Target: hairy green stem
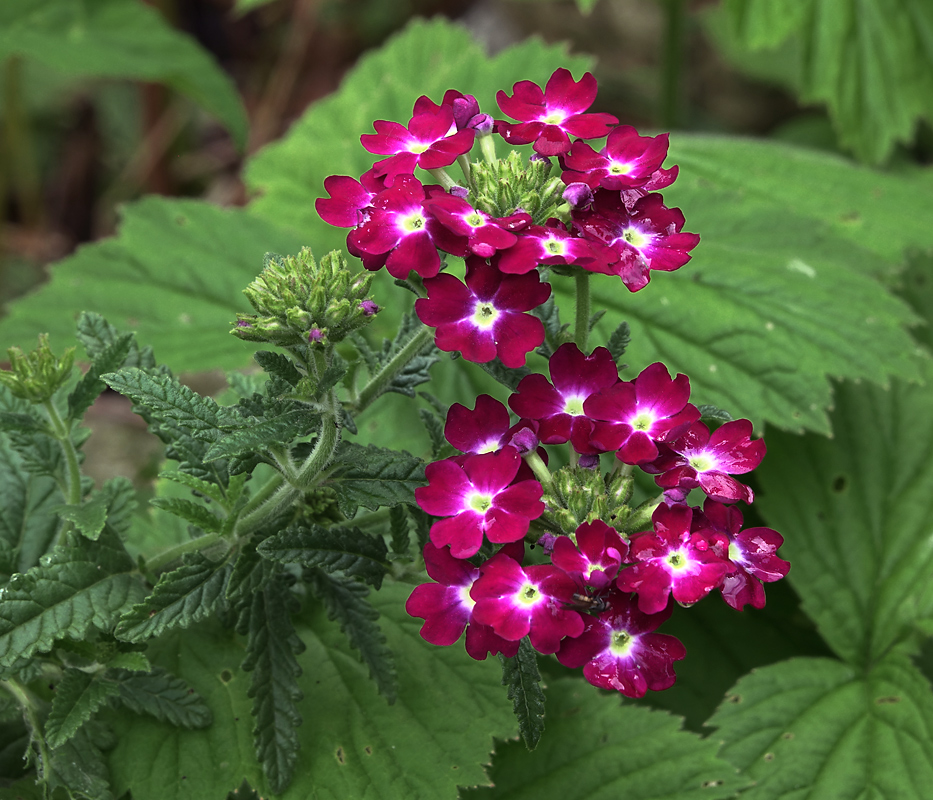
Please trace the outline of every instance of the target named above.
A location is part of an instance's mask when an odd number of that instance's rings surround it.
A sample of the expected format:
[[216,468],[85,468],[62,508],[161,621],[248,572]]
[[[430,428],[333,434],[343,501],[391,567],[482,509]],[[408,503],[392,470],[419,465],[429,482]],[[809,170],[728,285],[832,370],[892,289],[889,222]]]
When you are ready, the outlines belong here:
[[71,439],[69,430],[59,414],[52,400],[50,399],[43,402],[43,406],[47,413],[54,429],[55,437],[59,442],[66,460],[67,472],[66,480],[62,488],[66,498],[66,502],[70,505],[78,505],[81,501],[81,481],[80,470],[77,452]]
[[168,549],[148,560],[145,565],[150,572],[158,572],[171,563],[183,557],[187,553],[204,551],[227,540],[219,533],[209,533],[203,536],[187,541]]
[[262,505],[280,489],[284,481],[282,474],[276,472],[245,505],[241,510],[240,515],[241,519],[245,518]]
[[433,329],[424,325],[380,371],[363,387],[356,399],[353,410],[358,413],[364,409],[380,394],[384,391],[386,385],[412,360],[427,346],[433,335]]
[[629,534],[651,529],[651,524],[652,516],[656,508],[663,502],[664,497],[663,493],[654,498],[644,502],[633,511],[632,515],[625,520],[622,526],[623,533]]
[[525,462],[529,465],[536,477],[543,487],[549,487],[552,483],[552,476],[543,460],[536,451],[533,450],[523,456]]
[[37,777],[44,782],[49,763],[49,751],[46,744],[38,712],[36,699],[26,686],[13,678],[8,678],[0,682],[16,700],[22,709],[33,743],[37,746],[39,753],[39,766],[37,770]]
[[576,344],[581,351],[586,353],[589,330],[590,312],[590,288],[589,281],[590,273],[581,270],[574,276],[576,292],[576,304],[575,327],[574,335]]

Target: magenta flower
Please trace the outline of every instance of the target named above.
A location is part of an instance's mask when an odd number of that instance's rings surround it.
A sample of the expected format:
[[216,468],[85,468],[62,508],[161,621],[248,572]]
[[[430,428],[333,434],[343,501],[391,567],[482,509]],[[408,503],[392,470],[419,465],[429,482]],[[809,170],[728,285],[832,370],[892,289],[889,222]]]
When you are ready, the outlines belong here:
[[425,204],[425,209],[453,234],[466,239],[468,252],[483,258],[490,258],[498,251],[510,248],[519,240],[514,231],[520,231],[530,225],[532,220],[530,216],[522,211],[505,218],[497,219],[472,207],[467,201],[450,195],[438,195]]
[[315,208],[318,214],[325,222],[336,227],[354,228],[364,223],[368,218],[368,211],[371,207],[373,198],[384,188],[379,181],[373,181],[371,176],[369,172],[363,178],[370,176],[370,180],[365,183],[346,176],[330,176],[324,180],[324,188],[329,194],[330,198],[318,198],[315,202]]
[[686,651],[681,642],[671,635],[653,633],[671,614],[670,605],[655,614],[647,615],[637,608],[630,596],[612,592],[607,599],[609,608],[596,618],[588,617],[585,621],[585,630],[579,637],[564,639],[556,658],[567,667],[574,668],[583,667],[583,674],[587,681],[600,688],[616,690],[629,697],[642,698],[647,690],[658,691],[669,688],[675,681],[673,662],[686,657]]
[[700,411],[688,402],[690,391],[689,378],[682,373],[672,379],[666,367],[658,361],[645,369],[631,382],[619,382],[589,397],[584,404],[585,414],[595,422],[591,440],[595,445],[607,451],[616,450],[617,458],[627,464],[635,465],[656,459],[659,454],[657,443],[678,437],[700,418]]
[[585,357],[575,344],[567,343],[559,347],[548,361],[552,384],[541,374],[532,374],[523,378],[509,400],[509,404],[515,413],[524,418],[539,420],[538,434],[543,444],[558,444],[570,441],[578,453],[594,454],[602,451],[592,446],[590,439],[594,424],[584,413],[584,402],[593,394],[618,382],[618,372],[614,361],[607,348],[596,348],[591,355]]
[[630,539],[629,560],[634,564],[620,572],[616,584],[621,591],[638,593],[638,608],[646,614],[658,613],[666,607],[669,593],[682,605],[693,605],[721,584],[723,577],[734,570],[734,566],[719,555],[706,536],[691,531],[693,509],[683,505],[668,506],[662,503],[655,511],[652,518],[653,531],[636,535]]
[[475,602],[469,594],[471,588],[481,571],[467,561],[453,557],[448,548],[438,548],[429,542],[424,547],[425,568],[429,576],[438,582],[416,586],[406,603],[407,614],[426,620],[420,631],[422,637],[431,644],[442,646],[453,645],[467,629],[466,649],[471,658],[484,661],[488,654],[501,652],[508,657],[514,656],[518,648],[518,642],[508,641],[498,636],[490,627],[472,621],[472,612]]
[[637,200],[631,208],[627,207],[620,193],[616,191],[597,190],[591,210],[572,210],[571,215],[574,225],[583,235],[605,243],[614,249],[619,257],[611,273],[618,275],[629,290],[635,293],[649,283],[651,270],[670,271],[676,270],[690,260],[689,252],[700,242],[697,234],[682,232],[684,217],[679,209],[665,207],[660,194],[649,194]]
[[623,561],[628,554],[629,544],[613,529],[600,519],[580,525],[575,532],[576,547],[570,536],[559,536],[554,543],[551,555],[552,563],[575,579],[581,587],[590,587],[598,591],[606,589],[616,577]]
[[482,545],[484,534],[492,544],[520,541],[528,531],[530,521],[539,517],[544,511],[541,486],[535,479],[513,483],[522,461],[515,448],[507,447],[497,452],[467,456],[461,464],[449,459],[428,464],[425,470],[429,485],[415,489],[415,500],[427,514],[443,518],[432,524],[429,538],[438,548],[449,544],[454,558],[468,558],[476,553]]
[[680,437],[670,442],[660,457],[653,464],[639,465],[646,471],[658,475],[655,480],[661,489],[686,491],[699,487],[712,499],[724,503],[731,503],[741,500],[747,503],[753,502],[754,496],[752,489],[731,476],[748,473],[758,467],[767,449],[763,439],[751,440],[752,423],[743,419],[725,423],[713,433],[701,422],[696,422]]
[[468,362],[485,363],[498,356],[504,365],[511,368],[524,366],[527,353],[541,345],[544,340],[544,327],[540,319],[525,313],[545,302],[550,295],[551,285],[539,281],[537,272],[524,275],[504,275],[495,267],[478,257],[468,257],[465,284],[452,275],[444,273],[423,281],[429,297],[415,301],[416,314],[425,324],[436,327],[435,342],[438,348],[445,351],[459,351]]
[[446,439],[454,447],[464,453],[479,454],[498,451],[507,445],[513,446],[521,455],[536,448],[538,443],[537,436],[531,421],[523,421],[511,427],[508,409],[501,403],[490,396],[484,394],[477,397],[474,411],[458,403],[452,404],[448,410],[444,433]]
[[603,188],[617,191],[643,187],[651,181],[669,185],[676,176],[676,169],[661,171],[661,165],[667,156],[669,135],[664,133],[656,137],[641,137],[632,126],[624,125],[611,130],[605,147],[598,153],[585,142],[575,141],[563,161],[564,169],[561,178],[567,185],[579,182],[587,184],[591,189]]
[[575,236],[567,231],[559,221],[554,220],[543,226],[532,226],[523,231],[516,244],[503,252],[498,263],[499,270],[506,273],[521,274],[531,271],[539,265],[575,265],[594,272],[613,273],[612,264],[619,259],[616,251],[600,242]]
[[435,186],[425,187],[411,175],[399,175],[390,187],[380,192],[373,198],[368,217],[361,225],[350,232],[347,241],[351,253],[363,256],[364,266],[372,271],[384,265],[393,277],[403,279],[413,270],[425,278],[433,277],[440,269],[439,248],[456,255],[462,255],[465,250],[465,240],[457,237],[441,225],[430,215],[425,213],[423,206],[427,198],[443,190]]
[[411,119],[407,128],[397,122],[378,120],[374,122],[375,134],[365,134],[360,137],[364,148],[371,153],[391,156],[374,164],[375,175],[386,176],[386,182],[391,184],[395,176],[401,174],[412,174],[416,166],[426,170],[449,166],[462,154],[472,149],[475,133],[471,130],[457,130],[452,108],[441,105],[434,110],[416,114]]
[[592,105],[597,93],[597,82],[591,73],[587,73],[576,83],[567,69],[560,68],[552,74],[543,92],[539,86],[530,81],[521,81],[514,84],[512,97],[499,90],[496,101],[503,112],[520,123],[497,122],[497,129],[506,141],[512,144],[533,144],[534,151],[544,156],[553,156],[568,152],[571,147],[569,135],[585,139],[601,138],[609,133],[610,126],[619,122],[613,115],[602,113],[583,113]]
[[414,106],[413,115],[437,113],[441,106],[446,106],[451,109],[457,130],[462,130],[466,128],[475,128],[478,123],[477,117],[486,117],[480,111],[478,102],[473,95],[465,95],[456,90],[450,89],[445,92],[441,105],[436,104],[425,96],[419,97]]
[[759,609],[765,606],[764,582],[774,582],[784,577],[790,569],[790,564],[776,555],[776,551],[783,543],[783,537],[771,528],[759,527],[742,530],[743,518],[738,509],[707,499],[704,504],[702,515],[695,515],[694,525],[707,525],[724,536],[720,539],[709,538],[720,548],[722,557],[727,558],[735,567],[735,572],[726,575],[720,588],[724,601],[737,610],[741,610],[747,603]]
[[581,614],[569,607],[578,588],[573,579],[560,569],[549,565],[537,565],[524,568],[506,554],[500,552],[482,565],[480,578],[472,585],[471,596],[476,602],[473,611],[473,619],[492,627],[496,634],[510,641],[516,641],[528,635],[533,647],[539,652],[547,654],[556,652],[563,637],[579,635],[585,629]]

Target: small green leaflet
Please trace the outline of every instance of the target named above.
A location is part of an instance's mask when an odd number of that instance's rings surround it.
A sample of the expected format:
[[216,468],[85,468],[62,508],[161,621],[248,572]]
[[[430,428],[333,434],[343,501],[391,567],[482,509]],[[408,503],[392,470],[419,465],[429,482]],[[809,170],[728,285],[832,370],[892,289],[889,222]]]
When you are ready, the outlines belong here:
[[500,653],[499,657],[503,670],[502,684],[508,687],[508,698],[513,701],[513,710],[518,721],[519,731],[524,742],[529,751],[536,748],[544,731],[545,695],[540,684],[541,677],[537,664],[537,654],[526,637],[521,640],[515,657],[507,658]]
[[88,800],[115,800],[111,791],[107,765],[102,750],[111,748],[114,742],[113,735],[109,728],[102,723],[93,720],[80,727],[75,735],[61,746],[52,750],[50,754],[51,765],[49,783],[51,787],[63,786],[73,795]]
[[94,359],[87,372],[83,375],[74,389],[68,396],[68,415],[70,420],[76,420],[80,419],[98,396],[106,389],[106,384],[99,378],[102,374],[120,369],[124,364],[131,351],[131,347],[134,343],[133,334],[124,334],[104,348]]
[[108,501],[107,495],[100,491],[92,493],[81,505],[63,505],[55,510],[63,518],[73,523],[76,529],[89,539],[96,540],[102,532],[107,519]]
[[188,96],[223,122],[241,148],[246,145],[247,123],[242,104],[231,81],[205,51],[187,36],[173,29],[156,9],[122,0],[96,0],[92,3],[73,0],[4,0],[0,15],[0,61],[5,62],[11,56],[20,55],[35,59],[72,77],[103,77],[161,82]]
[[117,670],[112,671],[120,702],[128,709],[138,714],[144,713],[173,725],[194,729],[205,728],[212,723],[212,714],[202,697],[184,681],[159,666],[146,674]]
[[349,518],[353,518],[360,504],[371,510],[403,503],[414,504],[414,489],[425,485],[423,462],[410,454],[370,445],[365,447],[351,442],[342,441],[323,485],[334,489],[342,512]]
[[103,681],[97,677],[81,670],[66,668],[61,680],[56,686],[51,708],[44,727],[47,744],[52,748],[58,748],[74,736],[80,726],[84,723],[112,696],[118,693],[116,684]]
[[132,561],[116,536],[105,530],[97,542],[91,542],[75,534],[67,536],[64,544],[56,547],[44,562],[23,574],[14,575],[0,597],[0,667],[10,666],[19,658],[50,650],[56,638],[69,637],[80,641],[92,626],[108,631],[116,620],[116,616],[126,605],[142,599],[143,591]]
[[841,800],[872,797],[894,800],[926,800],[933,785],[933,743],[928,722],[933,718],[933,695],[929,684],[904,655],[892,652],[866,674],[832,659],[794,659],[762,668],[738,682],[708,724],[718,729],[711,739],[724,742],[722,757],[740,767],[743,775],[756,783],[740,796],[751,800],[798,797],[831,797]]

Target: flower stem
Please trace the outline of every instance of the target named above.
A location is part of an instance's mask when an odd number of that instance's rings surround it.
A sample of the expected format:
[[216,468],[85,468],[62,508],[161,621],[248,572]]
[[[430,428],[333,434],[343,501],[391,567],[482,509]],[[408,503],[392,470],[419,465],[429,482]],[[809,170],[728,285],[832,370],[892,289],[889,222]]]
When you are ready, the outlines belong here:
[[430,341],[433,335],[433,329],[424,325],[402,348],[392,359],[379,370],[362,389],[356,399],[353,410],[358,413],[367,407],[376,397],[382,393],[390,381],[413,359],[421,352]]
[[47,413],[54,429],[55,437],[60,443],[67,464],[67,476],[62,488],[68,505],[78,505],[81,501],[81,478],[77,452],[71,439],[69,431],[50,398],[42,403]]
[[550,487],[553,481],[551,474],[543,460],[536,451],[532,450],[522,457],[532,470],[538,480],[545,488]]
[[586,353],[589,330],[590,310],[590,292],[589,281],[590,273],[581,270],[574,275],[576,293],[575,342],[582,353]]
[[187,553],[204,551],[226,540],[219,533],[209,533],[203,536],[187,541],[168,549],[146,561],[145,568],[155,574],[173,562],[183,557]]
[[39,763],[37,769],[37,778],[41,781],[45,781],[49,764],[49,751],[47,747],[39,718],[36,699],[29,689],[14,678],[7,678],[0,683],[14,697],[21,707],[30,734],[31,742],[35,744],[38,749],[39,757]]
[[651,525],[652,516],[656,508],[663,502],[664,497],[663,493],[654,498],[644,502],[633,511],[632,515],[625,520],[622,526],[624,532],[628,534],[650,529]]

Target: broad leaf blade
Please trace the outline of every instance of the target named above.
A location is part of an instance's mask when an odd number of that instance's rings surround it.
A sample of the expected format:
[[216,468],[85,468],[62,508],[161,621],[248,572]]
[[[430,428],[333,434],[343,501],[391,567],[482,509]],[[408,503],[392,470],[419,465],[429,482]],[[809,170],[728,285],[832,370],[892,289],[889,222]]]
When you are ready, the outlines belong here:
[[414,504],[414,490],[425,484],[423,461],[410,454],[370,445],[366,447],[344,440],[339,447],[329,475],[321,484],[335,489],[341,510],[348,518],[353,518],[360,504],[371,510],[402,503]]
[[520,641],[519,649],[514,657],[506,658],[500,652],[498,656],[503,668],[502,684],[508,687],[508,698],[512,700],[520,734],[528,750],[535,750],[544,730],[545,695],[540,685],[541,677],[537,664],[537,654],[526,637]]
[[184,681],[161,668],[156,668],[146,674],[119,670],[115,672],[116,686],[120,702],[128,709],[138,714],[147,714],[176,726],[195,729],[208,727],[212,721],[212,714],[202,697]]
[[77,669],[65,669],[62,679],[56,686],[51,709],[45,723],[45,734],[48,745],[53,748],[59,747],[74,736],[80,726],[84,723],[112,696],[117,693],[117,685],[103,681],[88,673]]

